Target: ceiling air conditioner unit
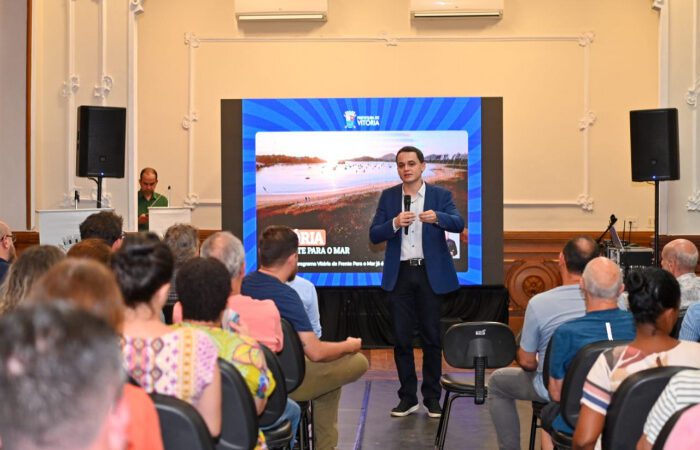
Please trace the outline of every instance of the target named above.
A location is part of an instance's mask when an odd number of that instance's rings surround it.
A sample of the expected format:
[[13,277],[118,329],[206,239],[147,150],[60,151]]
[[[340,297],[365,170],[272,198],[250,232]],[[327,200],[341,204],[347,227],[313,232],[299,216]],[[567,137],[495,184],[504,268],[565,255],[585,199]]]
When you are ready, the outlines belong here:
[[433,18],[462,18],[471,17],[502,18],[503,12],[504,0],[411,0],[410,4],[412,17],[416,19]]
[[257,21],[326,21],[327,15],[328,4],[327,0],[235,0],[235,11],[236,17],[240,22]]

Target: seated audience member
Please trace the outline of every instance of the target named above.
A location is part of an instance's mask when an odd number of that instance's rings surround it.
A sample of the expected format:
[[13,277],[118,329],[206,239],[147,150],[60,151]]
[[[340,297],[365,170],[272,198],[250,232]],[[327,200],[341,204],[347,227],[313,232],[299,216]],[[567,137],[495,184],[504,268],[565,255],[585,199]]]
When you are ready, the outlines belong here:
[[169,227],[164,235],[163,242],[171,249],[174,259],[174,272],[171,281],[171,288],[168,297],[168,304],[175,304],[178,300],[175,280],[180,267],[193,258],[199,255],[199,245],[198,230],[192,226],[187,224],[176,224]]
[[672,450],[697,450],[700,446],[700,427],[697,426],[700,421],[700,405],[695,405],[684,412],[676,423],[668,437],[663,449]]
[[695,303],[689,307],[683,319],[679,335],[679,339],[682,340],[696,342],[700,341],[700,303]]
[[206,334],[192,328],[171,329],[160,320],[161,311],[166,301],[173,269],[173,258],[170,249],[153,234],[128,235],[121,248],[113,257],[112,265],[126,305],[122,347],[126,370],[146,391],[175,396],[192,404],[199,411],[213,436],[218,436],[221,428],[221,381],[217,361],[217,348]]
[[[124,303],[113,273],[103,264],[91,259],[68,258],[54,266],[36,282],[27,299],[27,304],[53,303],[57,301],[66,301],[101,318],[119,334],[121,334],[124,316]],[[124,387],[124,396],[129,412],[130,419],[127,429],[127,450],[162,450],[163,446],[158,415],[153,402],[143,389],[127,383]],[[99,241],[103,246],[107,245]]]
[[118,250],[121,245],[124,235],[122,230],[123,226],[123,220],[121,216],[109,211],[102,211],[89,216],[79,225],[81,240],[92,238],[101,239],[115,251]]
[[117,335],[104,321],[84,311],[75,309],[63,303],[48,305],[33,305],[20,308],[0,319],[0,429],[3,448],[9,450],[39,449],[64,450],[97,449],[121,450],[125,448],[126,431],[129,415],[122,392],[125,378],[122,368]]
[[0,288],[0,315],[5,314],[13,310],[25,299],[34,283],[47,271],[55,264],[65,258],[65,254],[57,247],[49,245],[31,246],[23,252],[12,265],[6,278]]
[[6,223],[0,221],[0,284],[2,284],[10,265],[15,258],[16,254],[14,243],[16,239],[9,227]]
[[[267,367],[264,353],[256,341],[249,337],[222,328],[222,320],[230,290],[230,275],[222,263],[212,258],[194,258],[183,265],[177,276],[178,295],[182,309],[184,321],[173,327],[189,327],[206,332],[217,346],[219,357],[231,362],[244,378],[254,399],[258,415],[263,413],[268,399],[275,387],[275,381]],[[260,432],[257,448],[263,448],[264,436]]]
[[[587,344],[604,340],[633,340],[636,332],[632,314],[618,308],[618,298],[624,289],[620,268],[616,263],[604,257],[597,257],[587,264],[582,276],[580,284],[585,300],[586,314],[582,317],[568,321],[558,327],[554,333],[549,362],[550,375],[548,388],[552,401],[559,402],[565,374],[578,351]],[[573,431],[559,414],[552,425],[554,429],[571,434]]]
[[[488,399],[489,410],[495,429],[500,449],[520,449],[520,424],[514,400],[522,400],[546,402],[550,399],[542,379],[542,374],[545,352],[551,336],[562,323],[584,315],[585,303],[580,287],[581,276],[588,262],[598,256],[598,246],[591,238],[582,236],[569,240],[559,255],[559,269],[562,279],[562,285],[534,296],[527,305],[519,348],[516,355],[516,360],[520,366],[498,369],[491,375],[488,386]],[[543,443],[551,445],[547,434],[542,434]]]
[[593,449],[598,441],[603,429],[607,410],[613,394],[628,375],[647,369],[662,366],[677,366],[700,367],[700,344],[691,342],[679,341],[669,336],[677,319],[680,303],[680,287],[673,275],[655,266],[641,270],[630,272],[626,280],[630,310],[633,315],[636,327],[636,337],[629,345],[619,346],[602,353],[591,368],[584,385],[579,418],[573,437],[573,449]]
[[[230,233],[225,231],[213,234],[204,241],[201,247],[201,257],[210,257],[221,261],[227,269],[230,275],[231,293],[227,303],[227,308],[236,312],[240,317],[239,324],[232,326],[239,327],[246,334],[275,352],[281,351],[283,346],[283,337],[280,314],[273,300],[258,300],[240,294],[242,281],[245,275],[245,251],[240,240]],[[173,315],[174,323],[181,319],[181,310],[179,305],[175,305]]]
[[89,239],[82,240],[70,247],[67,253],[68,258],[85,258],[97,261],[109,267],[111,264],[112,250],[103,240],[95,238],[87,238]]
[[322,330],[320,320],[320,314],[318,304],[318,299],[316,289],[313,283],[300,276],[295,276],[295,278],[286,283],[298,293],[315,334],[320,339],[322,335]]
[[661,430],[665,424],[675,412],[688,406],[700,403],[700,371],[693,370],[681,371],[673,377],[671,379],[651,410],[644,426],[644,432],[638,443],[637,448],[640,450],[650,450],[654,444]]
[[301,301],[295,290],[284,284],[294,278],[297,271],[298,252],[298,237],[291,228],[280,226],[270,226],[263,231],[259,243],[259,269],[243,278],[242,293],[255,298],[270,297],[275,302],[282,317],[289,321],[298,334],[303,346],[306,359],[306,371],[303,383],[289,396],[297,401],[313,400],[314,409],[313,420],[317,448],[324,450],[337,448],[338,439],[337,421],[341,387],[356,380],[364,374],[368,368],[368,361],[359,351],[361,347],[361,339],[350,337],[341,342],[324,342],[319,340],[314,333]]
[[685,310],[700,300],[700,279],[696,276],[695,271],[698,260],[698,249],[692,242],[686,239],[676,239],[665,245],[662,251],[662,255],[661,266],[675,276],[680,285],[681,293],[681,310]]

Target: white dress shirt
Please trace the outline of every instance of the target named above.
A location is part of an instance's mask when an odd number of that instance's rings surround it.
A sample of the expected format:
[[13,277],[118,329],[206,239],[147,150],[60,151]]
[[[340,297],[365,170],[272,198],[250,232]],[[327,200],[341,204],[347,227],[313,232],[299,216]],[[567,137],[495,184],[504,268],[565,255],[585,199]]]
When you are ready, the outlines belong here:
[[[416,195],[411,197],[411,206],[410,211],[417,215],[413,223],[409,226],[407,236],[401,229],[402,236],[400,260],[403,261],[410,259],[418,258],[422,259],[424,256],[422,245],[422,228],[423,224],[417,217],[422,211],[423,213],[426,186],[424,181]],[[403,198],[406,194],[402,189],[402,203]]]

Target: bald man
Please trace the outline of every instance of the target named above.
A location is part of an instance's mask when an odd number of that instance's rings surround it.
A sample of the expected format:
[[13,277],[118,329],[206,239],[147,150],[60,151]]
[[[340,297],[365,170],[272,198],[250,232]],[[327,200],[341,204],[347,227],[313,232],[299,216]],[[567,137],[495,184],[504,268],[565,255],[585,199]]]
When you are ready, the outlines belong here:
[[6,223],[0,221],[0,284],[2,283],[8,270],[16,255],[16,251],[14,245],[16,239],[9,227]]
[[692,242],[686,239],[676,239],[665,245],[662,251],[662,255],[661,266],[676,277],[681,287],[681,309],[686,309],[700,300],[700,279],[696,276],[695,271],[698,260],[698,249]]
[[[548,389],[552,400],[559,403],[565,374],[576,353],[587,344],[604,340],[633,340],[636,333],[632,314],[618,308],[618,298],[624,290],[620,268],[616,263],[605,257],[597,257],[587,264],[579,283],[584,296],[585,308],[585,316],[563,323],[553,334],[549,370],[550,376]],[[573,430],[566,423],[561,416],[557,416],[552,425],[553,428],[562,432],[572,434]]]

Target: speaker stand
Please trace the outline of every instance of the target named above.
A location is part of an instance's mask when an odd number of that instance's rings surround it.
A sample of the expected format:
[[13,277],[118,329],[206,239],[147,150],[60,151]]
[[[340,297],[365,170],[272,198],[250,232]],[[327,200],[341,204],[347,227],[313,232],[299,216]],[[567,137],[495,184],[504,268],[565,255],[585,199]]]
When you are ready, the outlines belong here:
[[97,183],[97,193],[96,206],[97,210],[102,208],[102,184],[103,176],[99,175],[95,178],[90,177],[89,179]]
[[659,249],[659,186],[660,180],[654,180],[655,192],[654,222],[654,242],[653,246],[654,254],[654,266],[658,267],[660,266]]

